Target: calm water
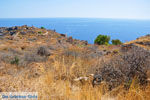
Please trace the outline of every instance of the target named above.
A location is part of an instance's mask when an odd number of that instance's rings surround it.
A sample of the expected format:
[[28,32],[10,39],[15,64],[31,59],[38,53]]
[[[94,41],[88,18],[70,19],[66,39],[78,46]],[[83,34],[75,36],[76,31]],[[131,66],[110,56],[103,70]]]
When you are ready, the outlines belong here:
[[58,32],[68,34],[66,35],[71,36],[74,38],[82,40],[86,40],[90,43],[94,43],[93,42],[97,35],[102,34],[108,35],[111,36],[111,39],[119,39],[123,42],[124,42],[136,39],[138,37],[148,34],[150,34],[150,20],[132,20],[114,19],[99,19],[79,18],[33,18],[27,19],[0,19],[0,27],[5,27],[16,26],[27,25],[31,26],[33,25],[37,27],[41,27],[42,26],[48,29],[54,29]]

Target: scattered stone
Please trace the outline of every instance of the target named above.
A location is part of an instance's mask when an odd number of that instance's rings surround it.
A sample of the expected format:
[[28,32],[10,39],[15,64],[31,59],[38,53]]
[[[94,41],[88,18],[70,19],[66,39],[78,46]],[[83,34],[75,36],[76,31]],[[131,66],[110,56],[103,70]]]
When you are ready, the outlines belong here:
[[5,31],[2,29],[0,29],[0,33],[3,33]]
[[2,89],[0,87],[0,92],[2,92]]
[[141,41],[142,42],[137,41],[136,43],[141,45],[150,46],[150,42],[148,41],[145,42]]
[[82,44],[87,45],[88,45],[88,42],[83,40],[81,40]]
[[66,35],[64,34],[60,34],[61,36],[66,37]]
[[127,44],[126,46],[126,44],[121,46],[121,50],[122,52],[126,52],[132,48],[134,47],[138,47],[134,44],[132,42],[131,44]]
[[30,38],[27,40],[32,41],[36,41],[38,39],[36,38]]
[[95,74],[92,82],[93,87],[96,85],[100,85],[100,84],[103,80],[102,75],[98,74],[96,76]]
[[15,28],[11,27],[6,30],[10,31],[15,30],[13,29]]
[[22,35],[26,35],[28,33],[23,31],[19,33]]
[[4,34],[0,33],[0,36],[4,36]]
[[66,42],[68,42],[72,44],[73,42],[73,38],[71,37],[69,37]]
[[17,33],[15,32],[10,32],[10,34],[11,36]]

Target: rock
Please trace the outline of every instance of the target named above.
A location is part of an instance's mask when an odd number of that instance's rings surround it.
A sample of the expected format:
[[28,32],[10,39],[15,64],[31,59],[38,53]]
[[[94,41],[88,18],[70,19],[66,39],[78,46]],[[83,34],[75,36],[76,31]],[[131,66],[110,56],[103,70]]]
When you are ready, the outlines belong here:
[[28,33],[23,31],[19,33],[22,35],[26,35]]
[[3,33],[4,31],[4,29],[0,29],[0,33]]
[[12,35],[16,34],[16,32],[11,32],[9,33],[12,37]]
[[27,40],[32,41],[36,41],[38,39],[36,38],[30,38]]
[[87,81],[88,79],[88,77],[80,77],[73,80],[76,81],[81,81],[83,80]]
[[22,27],[29,27],[27,25],[23,25]]
[[149,41],[143,42],[144,41],[139,42],[139,41],[135,43],[147,46],[150,46],[150,42]]
[[9,31],[15,30],[13,29],[15,28],[11,27],[6,29]]
[[73,39],[74,38],[70,37],[65,41],[70,43],[73,44]]
[[100,84],[103,80],[102,75],[98,74],[96,76],[95,74],[92,82],[93,87],[96,85],[100,85]]
[[88,57],[93,58],[97,58],[98,56],[98,58],[104,55],[105,54],[101,51],[96,50],[98,51],[87,53],[89,54],[84,54]]
[[81,41],[83,45],[88,45],[88,42],[83,40]]
[[4,36],[4,34],[0,33],[0,36]]
[[66,37],[66,35],[64,34],[60,34],[61,36]]
[[149,37],[150,37],[150,34],[145,35]]
[[111,54],[111,51],[106,51],[106,55],[107,55]]
[[124,52],[128,52],[126,51],[133,49],[131,48],[138,47],[134,44],[133,43],[129,44],[125,45],[127,44],[123,45],[121,45],[121,51]]
[[26,33],[35,34],[36,32],[32,30],[27,30]]
[[2,89],[0,87],[0,92],[2,92]]

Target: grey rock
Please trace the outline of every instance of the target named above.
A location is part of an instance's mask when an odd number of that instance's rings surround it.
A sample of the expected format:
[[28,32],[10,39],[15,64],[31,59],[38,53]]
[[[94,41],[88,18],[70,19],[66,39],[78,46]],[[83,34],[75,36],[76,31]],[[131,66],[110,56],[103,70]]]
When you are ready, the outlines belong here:
[[23,31],[19,33],[22,35],[26,35],[28,33]]
[[0,33],[0,36],[4,36],[4,34]]
[[96,76],[95,74],[92,82],[93,87],[96,85],[100,85],[100,84],[103,80],[102,75],[98,74]]
[[139,44],[147,46],[150,46],[150,42],[148,41],[144,42],[137,42],[135,43]]

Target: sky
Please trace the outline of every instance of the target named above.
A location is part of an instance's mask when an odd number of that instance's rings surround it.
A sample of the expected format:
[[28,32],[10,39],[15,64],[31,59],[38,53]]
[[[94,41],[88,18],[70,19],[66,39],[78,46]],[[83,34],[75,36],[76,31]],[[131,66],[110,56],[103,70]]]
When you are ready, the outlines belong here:
[[133,19],[150,19],[150,0],[0,0],[0,18],[41,18],[68,17],[91,18],[114,18]]

